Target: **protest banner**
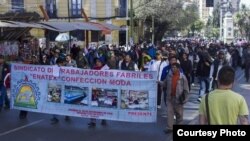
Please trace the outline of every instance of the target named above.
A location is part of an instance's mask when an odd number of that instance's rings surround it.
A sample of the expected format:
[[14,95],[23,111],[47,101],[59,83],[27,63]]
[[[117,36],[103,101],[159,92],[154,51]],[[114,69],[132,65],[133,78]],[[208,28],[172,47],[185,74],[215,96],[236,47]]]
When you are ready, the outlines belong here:
[[11,107],[14,109],[51,114],[64,115],[88,118],[92,118],[134,122],[156,122],[156,118],[157,110],[156,105],[157,93],[156,72],[142,72],[113,70],[98,70],[82,69],[70,67],[47,66],[41,65],[11,64]]

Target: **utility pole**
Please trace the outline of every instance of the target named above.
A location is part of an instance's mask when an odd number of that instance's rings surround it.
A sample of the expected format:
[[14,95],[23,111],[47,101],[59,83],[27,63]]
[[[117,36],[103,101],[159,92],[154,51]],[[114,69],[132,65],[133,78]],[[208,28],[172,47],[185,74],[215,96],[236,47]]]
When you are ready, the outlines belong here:
[[69,0],[67,1],[68,9],[68,22],[70,22],[70,5]]
[[134,27],[133,14],[134,14],[133,7],[133,0],[130,0],[130,39],[132,39],[134,43],[134,37],[133,33]]
[[154,16],[153,14],[152,17],[152,44],[154,44],[155,34],[154,30],[155,32],[155,24],[154,26],[155,22],[154,19],[155,21]]
[[128,22],[127,22],[129,19],[128,15],[129,16],[128,12],[129,14],[128,10],[129,12],[129,7],[128,9],[129,5],[129,1],[127,0],[126,1],[126,26],[127,24],[126,29],[126,50],[128,46],[128,41],[129,37],[128,33],[129,31],[128,26]]
[[223,31],[224,33],[223,28],[223,24],[224,22],[223,21],[224,13],[228,12],[227,11],[227,7],[226,7],[228,3],[228,1],[224,1],[220,2],[220,37],[219,38],[222,42],[224,40],[224,36],[223,33],[224,35]]
[[[68,7],[68,22],[70,22],[70,15],[71,17],[70,10],[70,5],[69,0],[67,1]],[[71,41],[71,35],[69,30],[69,40],[68,53],[70,53]]]
[[[89,39],[89,31],[87,30],[84,31],[85,40],[86,44],[85,42],[86,45],[87,50],[88,49]],[[84,21],[89,22],[89,19],[83,8],[81,9],[82,17],[86,20]]]

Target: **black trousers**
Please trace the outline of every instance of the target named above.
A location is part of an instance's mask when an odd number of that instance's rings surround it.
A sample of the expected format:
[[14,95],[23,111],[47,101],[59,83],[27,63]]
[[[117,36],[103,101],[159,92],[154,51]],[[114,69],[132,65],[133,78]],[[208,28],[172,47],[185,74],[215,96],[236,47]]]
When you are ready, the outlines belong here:
[[158,84],[157,87],[157,105],[160,106],[161,104],[161,98],[162,92],[162,88],[160,84]]
[[19,114],[19,118],[22,119],[26,118],[28,113],[28,111],[25,111],[21,110]]
[[250,66],[250,62],[247,62],[245,65],[245,75],[246,81],[249,81],[249,74]]

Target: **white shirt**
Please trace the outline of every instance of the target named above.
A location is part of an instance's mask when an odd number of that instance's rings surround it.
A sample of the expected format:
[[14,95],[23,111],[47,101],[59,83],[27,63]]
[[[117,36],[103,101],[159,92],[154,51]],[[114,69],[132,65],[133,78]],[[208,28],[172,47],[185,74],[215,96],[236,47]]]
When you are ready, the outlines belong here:
[[149,65],[148,71],[156,71],[157,73],[157,80],[160,80],[161,78],[163,68],[167,66],[168,65],[166,61],[158,60],[152,60]]

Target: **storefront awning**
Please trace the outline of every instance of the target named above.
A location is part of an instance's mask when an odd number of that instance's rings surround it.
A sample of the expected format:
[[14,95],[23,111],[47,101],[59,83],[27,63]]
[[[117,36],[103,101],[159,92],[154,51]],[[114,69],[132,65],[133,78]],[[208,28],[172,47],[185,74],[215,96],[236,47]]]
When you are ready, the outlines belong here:
[[0,21],[0,27],[13,28],[35,28],[52,30],[60,32],[67,32],[77,30],[86,30],[101,31],[105,31],[120,30],[120,28],[114,25],[106,23],[87,22],[48,22],[30,23],[21,22],[13,21]]
[[54,22],[41,22],[37,24],[39,24],[52,27],[57,29],[60,32],[67,32],[77,30],[85,30],[100,31],[104,31],[111,30],[109,31],[115,30],[119,30],[119,27],[115,26],[111,24],[107,24],[91,22],[56,22],[52,21]]
[[104,23],[99,23],[106,27],[110,29],[111,30],[121,30],[120,27],[116,26],[112,24]]
[[44,29],[55,30],[59,30],[53,27],[45,26],[35,23],[27,23],[23,22],[11,21],[7,21],[3,20],[5,21],[0,21],[0,28],[35,28]]
[[0,38],[3,40],[9,40],[13,39],[14,40],[20,37],[25,33],[31,29],[34,28],[40,29],[44,29],[61,32],[62,33],[72,31],[81,30],[100,31],[103,33],[101,34],[109,34],[114,30],[120,30],[120,28],[114,25],[106,23],[86,22],[75,22],[55,21],[41,22],[35,23],[37,22],[31,23],[23,22],[11,21],[4,20],[0,21],[0,28],[4,28],[4,32]]

